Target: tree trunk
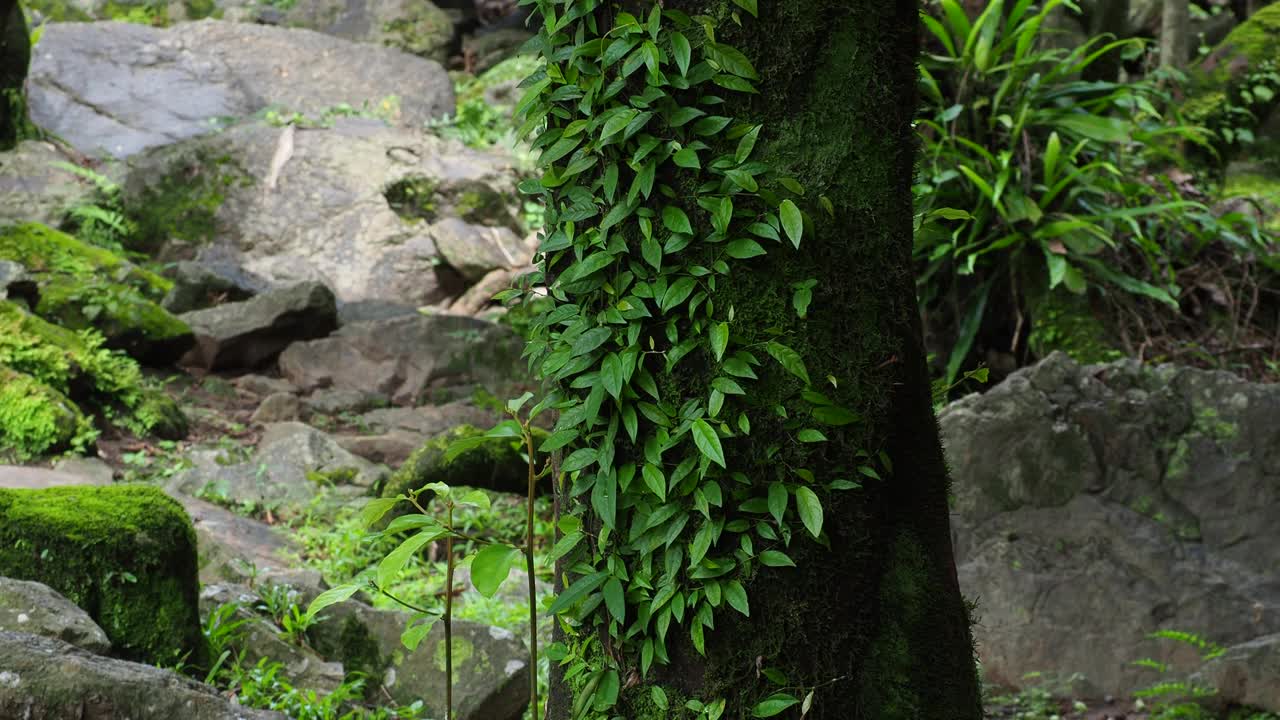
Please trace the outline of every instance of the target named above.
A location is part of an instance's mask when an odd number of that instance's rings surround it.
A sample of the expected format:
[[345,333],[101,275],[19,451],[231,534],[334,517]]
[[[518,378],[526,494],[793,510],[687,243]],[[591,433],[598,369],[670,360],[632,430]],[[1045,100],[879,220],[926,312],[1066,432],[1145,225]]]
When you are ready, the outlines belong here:
[[[809,720],[978,720],[982,715],[967,608],[959,590],[952,553],[947,496],[949,483],[932,406],[912,269],[912,181],[917,141],[914,133],[919,13],[916,0],[760,0],[758,20],[741,11],[742,26],[735,25],[723,0],[666,0],[663,8],[715,18],[717,39],[741,50],[760,72],[759,95],[728,93],[719,113],[764,126],[753,157],[798,180],[805,189],[802,205],[812,221],[797,252],[778,250],[736,265],[711,296],[717,308],[735,308],[734,339],[748,346],[780,338],[802,354],[814,383],[838,404],[856,411],[866,422],[824,429],[829,442],[806,446],[805,468],[865,481],[863,488],[823,496],[829,549],[800,532],[786,548],[797,568],[760,568],[745,581],[751,617],[722,611],[708,634],[705,658],[692,648],[687,628],[672,627],[666,642],[672,663],[652,668],[646,680],[636,671],[611,715],[636,720],[695,717],[682,709],[684,698],[727,699],[726,719],[750,718],[752,706],[777,689],[760,672],[763,667],[779,670],[797,698],[814,691]],[[769,410],[750,415],[751,436],[724,440],[729,469],[742,469],[761,490],[777,477],[765,447],[790,441],[771,405],[791,402],[799,381],[766,358],[749,392]],[[657,384],[704,394],[716,369],[687,360]],[[571,720],[575,692],[554,667],[548,719]],[[878,481],[858,476],[859,450],[885,451],[893,469]],[[793,284],[817,280],[806,319],[792,310]],[[653,709],[651,685],[661,686],[671,702],[669,714]],[[621,658],[624,679],[638,659]],[[819,198],[830,200],[834,213],[825,212]],[[673,187],[692,186],[672,176]],[[779,717],[799,717],[796,707]]]
[[[1129,24],[1130,0],[1097,0],[1093,5],[1089,20],[1089,33],[1091,38],[1104,34],[1109,34],[1113,36],[1109,41],[1131,37]],[[1118,81],[1123,62],[1121,49],[1117,48],[1105,54],[1083,71],[1082,75],[1085,80],[1092,81],[1114,82]]]
[[1160,67],[1181,68],[1185,67],[1190,58],[1190,0],[1163,0],[1160,40]]
[[27,125],[24,85],[30,58],[29,38],[24,15],[16,0],[0,0],[0,150],[10,149],[19,138],[20,133]]

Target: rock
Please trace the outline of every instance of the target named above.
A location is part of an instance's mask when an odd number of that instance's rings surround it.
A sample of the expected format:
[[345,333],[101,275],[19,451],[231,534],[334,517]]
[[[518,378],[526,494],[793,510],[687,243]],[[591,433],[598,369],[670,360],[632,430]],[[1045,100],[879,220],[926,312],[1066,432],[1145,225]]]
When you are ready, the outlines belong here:
[[189,653],[188,662],[201,663],[204,655],[197,603],[196,535],[183,508],[155,487],[118,485],[107,487],[60,487],[42,490],[0,490],[0,575],[43,583],[83,608],[105,632],[120,657],[155,663],[171,663]]
[[465,450],[451,460],[446,459],[447,448],[457,440],[482,437],[484,432],[471,426],[463,425],[434,437],[413,453],[385,484],[382,491],[383,497],[393,497],[415,491],[432,482],[442,482],[452,487],[465,486],[523,495],[527,494],[527,464],[521,454],[520,439],[498,438]]
[[298,420],[301,410],[301,402],[296,395],[288,393],[275,393],[265,398],[251,417],[251,422],[258,424],[264,424]]
[[459,218],[447,218],[435,224],[432,229],[432,236],[442,257],[468,281],[472,283],[478,282],[493,270],[523,266],[531,260],[520,237],[508,227],[492,227],[470,224]]
[[287,720],[282,713],[245,708],[226,699],[215,689],[170,671],[147,665],[99,656],[60,640],[23,633],[0,631],[0,667],[4,668],[0,685],[0,716],[15,718],[38,718],[42,720],[79,720],[83,718],[125,718],[139,720]]
[[324,336],[336,327],[336,307],[333,293],[322,284],[315,282],[301,282],[285,288],[269,291],[242,302],[225,304],[179,316],[193,328],[197,347],[181,359],[183,364],[209,370],[231,368],[255,368],[271,360],[291,342]]
[[[426,705],[429,716],[444,716],[444,650],[443,625],[437,622],[415,651],[406,653],[400,638],[411,618],[409,613],[373,609],[361,603],[349,601],[333,606],[325,612],[329,618],[313,627],[311,633],[316,649],[326,656],[341,659],[347,670],[367,672],[371,678],[381,678],[383,686],[397,702],[408,703],[421,699]],[[529,671],[527,653],[522,643],[510,631],[455,620],[453,624],[454,717],[460,720],[519,720],[528,702]]]
[[170,285],[168,281],[127,261],[115,254],[43,225],[30,223],[0,229],[0,259],[16,262],[26,266],[40,285],[39,302],[32,309],[42,318],[72,330],[95,329],[107,339],[107,347],[121,350],[146,363],[160,365],[172,363],[193,344],[191,328],[158,305]]
[[520,356],[522,342],[506,328],[469,317],[434,315],[399,318],[385,321],[347,325],[328,338],[292,345],[279,357],[280,370],[289,380],[303,390],[330,386],[382,394],[398,405],[411,405],[427,400],[431,390],[442,386],[478,383],[494,389],[518,383],[526,376]]
[[457,401],[441,405],[432,405],[413,408],[394,407],[377,409],[363,414],[357,420],[357,425],[368,428],[371,434],[354,436],[350,435],[339,436],[335,439],[348,451],[372,461],[395,467],[400,465],[415,451],[432,438],[460,425],[470,425],[487,428],[496,424],[503,418],[495,411],[478,407],[467,401]]
[[290,537],[261,522],[234,513],[194,497],[178,493],[173,495],[190,515],[198,540],[200,582],[208,585],[230,583],[292,586],[306,593],[318,594],[325,586],[318,572],[293,568],[302,549]]
[[43,489],[51,487],[68,486],[86,486],[111,484],[110,480],[104,483],[96,478],[74,473],[40,468],[19,466],[8,466],[0,465],[0,488],[15,489]]
[[[236,585],[216,584],[202,588],[200,597],[202,617],[207,618],[219,606],[230,603],[238,606],[231,622],[243,621],[240,632],[240,640],[232,645],[234,652],[243,653],[241,664],[247,667],[255,665],[262,659],[283,664],[279,674],[296,687],[328,694],[335,690],[344,680],[344,669],[339,662],[327,662],[307,646],[286,640],[272,620],[257,611],[262,601],[259,595],[248,587]],[[307,600],[299,596],[296,603],[304,609]]]
[[262,397],[278,393],[296,394],[297,389],[293,384],[284,379],[252,374],[246,374],[234,379],[233,384],[239,389],[248,393]]
[[10,151],[0,153],[0,223],[19,223],[32,222],[53,226],[60,223],[70,208],[93,201],[96,190],[89,181],[74,174],[59,163],[71,162],[73,158],[49,142],[28,140],[20,143]]
[[38,284],[35,278],[31,276],[21,264],[6,260],[0,260],[0,300],[11,299],[21,301],[29,307],[33,307],[39,302],[39,291]]
[[305,403],[310,412],[328,415],[335,415],[345,412],[360,412],[381,405],[386,404],[387,400],[384,396],[359,390],[344,388],[322,388],[314,391],[306,398]]
[[353,41],[388,46],[444,64],[453,32],[452,23],[448,15],[429,2],[412,2],[405,0],[301,0],[272,20],[274,24],[305,28]]
[[367,494],[368,489],[385,478],[385,470],[347,452],[326,434],[302,423],[284,422],[268,426],[255,453],[244,462],[220,462],[219,453],[206,451],[191,453],[192,467],[177,474],[167,487],[169,493],[204,497],[225,505],[284,518],[297,517],[308,511],[321,485],[334,485],[338,491],[349,497]]
[[29,81],[30,110],[36,123],[86,154],[121,158],[218,129],[214,121],[248,116],[270,105],[317,117],[334,106],[377,109],[398,126],[418,127],[453,110],[452,86],[441,65],[389,48],[358,44],[305,30],[205,20],[162,29],[118,22],[47,24],[33,59]]
[[512,287],[513,281],[520,271],[511,269],[495,269],[488,273],[449,306],[449,313],[457,315],[476,315],[488,307],[497,293]]
[[177,264],[173,276],[173,286],[162,300],[162,307],[173,313],[182,313],[205,309],[223,302],[235,302],[247,300],[255,294],[254,290],[244,285],[233,274],[220,272],[218,268],[203,263],[184,261]]
[[1280,386],[1251,384],[1229,374],[1168,366],[1146,367],[1127,361],[1083,367],[1057,352],[1034,367],[1017,372],[999,386],[953,403],[939,415],[954,482],[953,533],[961,591],[979,600],[975,630],[984,671],[990,681],[1016,686],[1026,672],[1085,673],[1096,693],[1124,694],[1141,679],[1132,660],[1159,656],[1167,650],[1146,637],[1156,629],[1175,628],[1203,634],[1226,646],[1280,631],[1280,524],[1280,424]]
[[85,612],[65,598],[45,585],[39,583],[0,577],[0,631],[20,632],[58,639],[93,653],[105,654],[111,650],[111,644],[105,633]]
[[[416,307],[438,303],[463,292],[468,283],[437,249],[434,225],[450,218],[461,218],[474,225],[514,220],[511,211],[518,201],[511,157],[478,151],[422,133],[393,127],[369,118],[337,118],[331,126],[295,130],[289,159],[280,167],[274,190],[265,186],[283,131],[264,122],[246,122],[220,132],[132,158],[125,193],[135,199],[159,191],[164,178],[173,177],[176,168],[209,166],[192,158],[221,158],[255,180],[254,184],[232,183],[220,189],[222,200],[216,211],[217,239],[199,253],[201,263],[213,256],[275,286],[311,279],[332,288],[340,304],[362,306],[343,313],[345,321],[403,313]],[[482,239],[498,230],[483,230],[476,233]]]
[[1214,704],[1254,707],[1274,713],[1280,713],[1280,634],[1272,634],[1227,648],[1223,654],[1208,661],[1200,672],[1192,678],[1218,690],[1217,696],[1213,700]]
[[[82,478],[86,482],[77,484],[84,484],[104,486],[113,484],[115,472],[112,467],[99,458],[70,456],[61,458],[54,463],[53,470],[60,473],[65,473]],[[0,481],[0,487],[4,483]]]
[[0,441],[0,449],[24,459],[34,455],[61,452],[92,441],[93,435],[92,421],[81,412],[80,408],[58,389],[47,385],[31,375],[0,365]]

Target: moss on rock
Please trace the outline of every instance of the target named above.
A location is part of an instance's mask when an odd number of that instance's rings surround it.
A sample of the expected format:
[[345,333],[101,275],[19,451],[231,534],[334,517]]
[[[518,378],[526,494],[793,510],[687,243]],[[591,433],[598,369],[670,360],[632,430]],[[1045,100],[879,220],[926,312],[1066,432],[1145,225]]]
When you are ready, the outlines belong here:
[[1062,351],[1080,364],[1088,364],[1106,362],[1123,357],[1123,353],[1112,345],[1105,327],[1092,313],[1087,298],[1059,290],[1050,292],[1033,307],[1033,328],[1029,340],[1030,347],[1039,357],[1045,357],[1055,351]]
[[204,660],[198,606],[196,537],[189,518],[180,505],[155,487],[122,485],[103,487],[68,487],[39,490],[0,490],[0,575],[44,583],[82,607],[106,633],[118,653],[130,660],[169,665],[185,656],[188,663]]
[[73,330],[93,328],[106,336],[108,347],[123,350],[146,363],[160,365],[173,362],[194,344],[194,337],[189,326],[156,303],[173,286],[168,280],[125,261],[109,251],[86,244],[69,235],[38,224],[27,224],[0,229],[0,259],[18,262],[36,277],[41,286],[40,300],[34,311],[46,319]]
[[20,457],[36,454],[44,454],[84,448],[96,435],[91,423],[74,403],[62,393],[28,375],[0,365],[0,450],[7,448],[17,452]]
[[466,450],[450,461],[445,458],[448,447],[458,440],[483,436],[485,432],[469,425],[461,425],[428,441],[410,456],[385,484],[382,494],[385,498],[415,492],[430,483],[442,482],[452,486],[465,486],[524,494],[527,489],[527,465],[516,442],[509,438],[494,439]]
[[[55,399],[64,398],[138,435],[153,434],[173,439],[185,435],[187,428],[185,417],[171,399],[147,385],[136,362],[122,354],[103,347],[103,338],[92,330],[72,331],[45,321],[12,302],[0,300],[0,367],[28,377],[43,388],[41,395]],[[56,449],[65,449],[61,443],[50,441],[61,434],[35,434],[23,423],[13,425],[0,435],[0,443],[22,454],[38,454]],[[69,437],[70,447],[83,446],[93,434],[86,431],[84,421],[78,418],[76,432]],[[20,413],[11,410],[13,419],[38,420],[28,411]],[[24,437],[32,439],[32,443],[23,442]]]

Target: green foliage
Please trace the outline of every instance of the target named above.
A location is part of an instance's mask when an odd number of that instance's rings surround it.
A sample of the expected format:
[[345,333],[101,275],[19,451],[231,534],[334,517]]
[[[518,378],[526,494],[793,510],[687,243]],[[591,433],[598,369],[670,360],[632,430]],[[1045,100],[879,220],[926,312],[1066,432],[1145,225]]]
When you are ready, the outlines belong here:
[[1028,0],[990,2],[976,18],[969,18],[956,0],[937,0],[938,12],[922,16],[932,44],[922,63],[920,88],[926,104],[919,124],[926,148],[916,191],[918,211],[916,243],[921,301],[926,312],[955,307],[953,350],[946,364],[946,383],[954,382],[985,318],[989,300],[1006,293],[1021,307],[1038,294],[1061,287],[1078,295],[1090,290],[1127,293],[1176,312],[1181,289],[1176,280],[1178,267],[1188,265],[1205,246],[1219,241],[1241,253],[1267,252],[1267,246],[1241,216],[1217,217],[1202,204],[1187,198],[1163,170],[1178,160],[1173,149],[1178,143],[1211,148],[1208,130],[1180,123],[1158,108],[1174,103],[1154,77],[1125,83],[1087,82],[1079,77],[1109,51],[1137,52],[1137,41],[1110,41],[1104,35],[1070,50],[1051,47],[1042,28],[1046,15],[1064,3],[1056,0],[1035,6]]

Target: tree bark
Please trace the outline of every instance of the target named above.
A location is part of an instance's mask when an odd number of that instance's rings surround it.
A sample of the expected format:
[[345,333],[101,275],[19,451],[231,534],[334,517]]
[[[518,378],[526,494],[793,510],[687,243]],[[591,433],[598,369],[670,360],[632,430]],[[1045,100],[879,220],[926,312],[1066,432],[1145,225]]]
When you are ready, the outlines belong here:
[[0,150],[10,149],[19,138],[20,132],[27,124],[24,84],[30,60],[29,37],[23,12],[16,0],[0,0]]
[[1160,40],[1160,67],[1184,68],[1190,59],[1190,0],[1163,0]]
[[[635,720],[694,717],[682,709],[684,698],[727,699],[725,718],[749,718],[753,705],[775,690],[759,669],[774,668],[785,674],[797,698],[815,690],[809,720],[978,720],[982,715],[967,608],[957,585],[949,524],[947,473],[932,405],[912,268],[912,181],[917,141],[911,124],[916,110],[918,8],[916,0],[764,0],[758,20],[741,11],[741,27],[728,17],[733,6],[721,0],[666,0],[663,7],[717,19],[717,39],[743,51],[761,75],[759,96],[728,93],[722,114],[763,126],[755,157],[805,186],[803,205],[812,221],[798,252],[776,252],[737,264],[713,296],[716,307],[735,308],[734,339],[748,345],[781,337],[804,357],[810,377],[838,404],[857,411],[866,422],[824,430],[830,440],[808,451],[807,468],[857,480],[858,450],[887,452],[893,468],[881,481],[865,479],[864,488],[823,497],[829,549],[798,533],[787,549],[797,568],[761,568],[745,581],[751,617],[719,612],[703,658],[694,650],[683,627],[667,633],[671,660],[625,690],[613,715]],[[762,411],[750,417],[751,436],[724,442],[730,468],[743,470],[762,489],[776,476],[765,447],[788,438],[776,413]],[[783,402],[798,389],[797,381],[767,358],[749,392],[764,407]],[[715,369],[687,361],[658,385],[704,394]],[[570,720],[574,692],[554,668],[547,718]],[[791,310],[792,284],[817,279],[806,319]],[[672,699],[669,712],[653,707],[649,687],[656,684]],[[673,176],[667,182],[690,190],[694,183]],[[622,658],[625,679],[639,658]],[[835,212],[825,212],[818,198],[826,196]]]
[[[1107,41],[1129,38],[1131,34],[1128,22],[1131,0],[1097,0],[1093,5],[1089,18],[1089,37],[1096,37],[1105,33],[1115,36]],[[1085,80],[1091,81],[1114,82],[1118,81],[1123,62],[1121,49],[1117,48],[1105,54],[1083,71],[1082,75]]]

